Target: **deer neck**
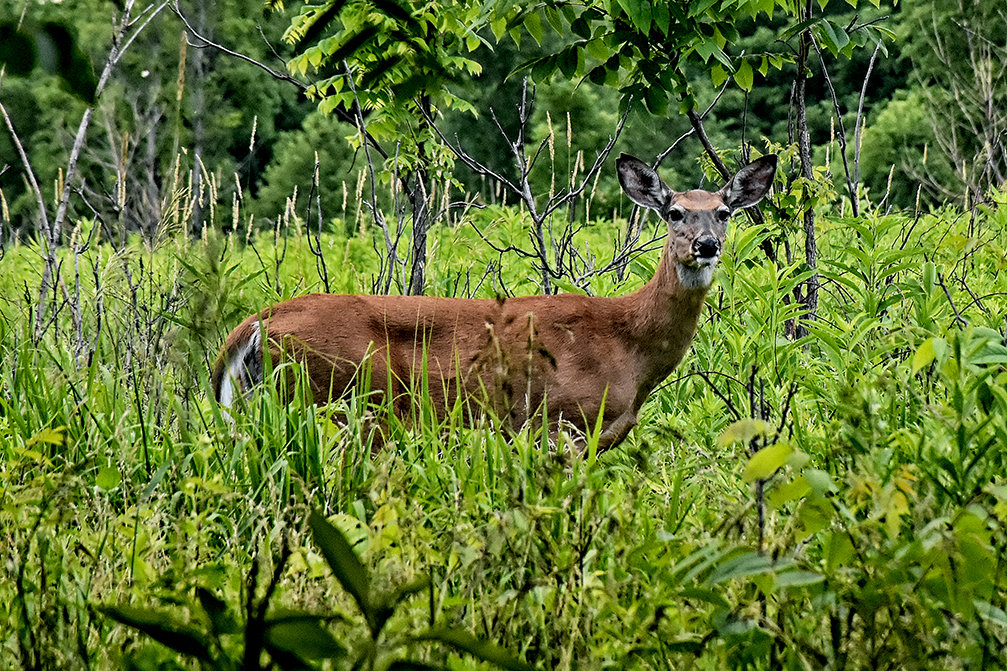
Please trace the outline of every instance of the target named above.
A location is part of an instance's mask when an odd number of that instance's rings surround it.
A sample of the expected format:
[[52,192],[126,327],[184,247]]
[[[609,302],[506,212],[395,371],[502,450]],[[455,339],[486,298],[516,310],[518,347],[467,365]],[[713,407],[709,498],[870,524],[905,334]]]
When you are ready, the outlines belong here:
[[[704,300],[709,288],[708,281],[696,282],[695,269],[679,268],[666,243],[661,260],[653,278],[643,287],[635,293],[631,294],[634,330],[639,339],[638,346],[648,359],[656,375],[668,374],[678,363],[684,355],[696,332]],[[713,268],[709,268],[700,272],[712,273]]]

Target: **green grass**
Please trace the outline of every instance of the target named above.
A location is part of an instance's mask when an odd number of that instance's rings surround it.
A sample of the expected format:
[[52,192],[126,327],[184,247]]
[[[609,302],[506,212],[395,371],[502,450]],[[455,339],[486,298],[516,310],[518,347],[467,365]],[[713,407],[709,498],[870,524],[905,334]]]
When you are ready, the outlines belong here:
[[[406,657],[453,669],[490,668],[456,648],[414,638],[430,625],[461,628],[543,669],[900,668],[992,668],[1007,663],[1004,548],[1007,541],[1007,352],[1005,346],[1007,206],[968,215],[946,211],[911,219],[900,215],[820,220],[822,293],[819,319],[801,341],[787,337],[788,322],[799,315],[791,291],[806,276],[798,264],[775,266],[763,258],[756,228],[735,227],[694,346],[683,365],[649,402],[627,443],[597,459],[529,428],[515,436],[495,431],[489,418],[463,427],[458,414],[403,426],[391,417],[388,445],[371,457],[370,417],[387,411],[352,397],[326,409],[264,391],[230,422],[208,398],[208,369],[226,332],[255,308],[322,288],[313,255],[297,230],[257,236],[252,246],[237,238],[169,239],[153,250],[134,240],[118,251],[98,243],[80,259],[80,303],[68,254],[54,322],[37,343],[31,321],[39,275],[38,250],[27,245],[7,249],[0,282],[0,521],[0,666],[8,668],[193,668],[179,654],[101,615],[96,605],[133,605],[208,626],[195,598],[202,587],[242,611],[253,569],[269,577],[288,547],[269,613],[293,609],[340,614],[328,627],[350,656],[322,664],[344,669],[371,641],[352,597],[336,587],[306,524],[312,509],[323,510],[354,545],[379,593],[426,578],[431,587],[405,599],[381,634],[377,668]],[[449,294],[499,259],[469,227],[438,230],[429,265],[431,294]],[[332,291],[366,292],[376,263],[371,240],[327,235],[322,239]],[[518,213],[494,208],[471,214],[493,239],[505,244],[526,234]],[[624,293],[644,282],[654,254],[640,260],[625,283],[598,278],[595,293]],[[505,256],[502,279],[512,291],[532,291],[533,268]],[[598,221],[582,233],[596,254],[610,247],[616,224]],[[224,649],[240,648],[239,636],[222,636]],[[487,280],[478,295],[491,296],[500,288]],[[766,494],[761,529],[759,488]]]

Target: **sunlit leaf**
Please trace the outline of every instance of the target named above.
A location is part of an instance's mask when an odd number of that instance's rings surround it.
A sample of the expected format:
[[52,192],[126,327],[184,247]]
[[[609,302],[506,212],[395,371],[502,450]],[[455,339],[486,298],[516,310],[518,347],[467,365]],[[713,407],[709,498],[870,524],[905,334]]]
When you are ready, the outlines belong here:
[[26,447],[30,448],[38,444],[61,445],[64,443],[65,437],[64,433],[65,427],[52,428],[48,427],[39,431],[26,442]]
[[758,437],[767,437],[773,430],[772,425],[764,420],[751,418],[743,418],[732,423],[721,433],[718,439],[718,446],[725,447],[735,442],[747,443]]
[[754,75],[753,70],[750,64],[747,60],[743,60],[738,67],[738,68],[734,75],[734,79],[742,90],[747,91],[751,91],[754,83]]
[[651,0],[618,0],[619,4],[625,12],[627,16],[639,32],[644,33],[649,32],[652,19],[652,9]]
[[784,442],[775,444],[762,449],[750,458],[743,474],[743,479],[747,482],[766,479],[785,464],[794,450],[793,445]]
[[119,469],[111,466],[104,466],[98,470],[95,479],[95,483],[99,488],[107,491],[114,489],[120,485],[122,477]]
[[935,360],[936,356],[934,345],[935,337],[931,337],[924,341],[914,354],[912,361],[912,370],[914,374],[918,372],[922,369],[928,366]]

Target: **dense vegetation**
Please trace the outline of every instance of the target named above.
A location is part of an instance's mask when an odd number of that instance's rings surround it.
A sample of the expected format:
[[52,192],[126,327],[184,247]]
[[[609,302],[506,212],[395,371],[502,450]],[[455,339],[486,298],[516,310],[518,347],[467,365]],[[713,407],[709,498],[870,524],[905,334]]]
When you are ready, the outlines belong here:
[[[496,3],[334,2],[284,15],[260,13],[260,3],[181,3],[178,11],[85,1],[0,7],[0,98],[6,130],[0,141],[0,668],[723,669],[983,669],[1007,666],[1007,207],[1003,191],[1003,15],[996,3],[922,2],[890,9],[829,3]],[[697,338],[682,367],[652,397],[626,444],[600,455],[526,427],[515,436],[484,414],[474,426],[461,422],[464,406],[438,423],[421,396],[409,427],[360,395],[323,407],[265,389],[229,417],[209,398],[208,373],[225,333],[253,309],[308,292],[401,292],[490,297],[552,290],[617,296],[641,285],[654,272],[663,225],[640,215],[619,195],[609,152],[630,151],[649,161],[686,134],[661,170],[674,188],[719,181],[722,166],[772,150],[783,157],[773,194],[751,218],[736,217]],[[289,82],[205,44],[195,33],[265,63],[288,26]],[[392,432],[383,450],[372,450],[376,415]],[[109,44],[127,48],[102,80]],[[326,115],[294,93],[312,86]]]
[[[270,603],[278,614],[293,608],[341,613],[332,630],[356,653],[368,638],[354,604],[336,590],[303,525],[312,506],[331,511],[385,591],[425,576],[431,590],[406,602],[386,628],[381,649],[468,669],[461,660],[408,637],[426,624],[458,625],[523,656],[540,668],[820,667],[847,668],[986,668],[1005,663],[1004,571],[1007,435],[1004,257],[1007,209],[995,206],[964,217],[949,210],[913,219],[895,215],[826,220],[822,237],[820,318],[801,341],[783,336],[797,310],[785,300],[801,269],[769,263],[760,250],[758,229],[736,227],[689,363],[648,405],[641,426],[626,446],[604,456],[578,455],[529,431],[513,439],[488,427],[433,426],[395,432],[394,444],[369,459],[369,434],[325,419],[329,411],[263,394],[230,425],[205,396],[208,364],[226,326],[254,307],[322,286],[305,234],[299,230],[242,241],[213,235],[194,242],[174,235],[152,250],[137,240],[119,248],[97,243],[79,259],[81,275],[65,287],[69,297],[44,339],[33,345],[30,299],[18,299],[39,251],[30,245],[7,249],[3,282],[3,482],[5,658],[16,666],[155,666],[176,658],[96,615],[95,604],[134,604],[207,629],[193,591],[201,587],[239,609],[253,568],[267,577],[283,556],[286,567]],[[433,256],[434,286],[445,288],[482,271],[487,246],[462,223],[440,231]],[[368,236],[322,236],[332,289],[366,291],[374,255]],[[528,220],[510,209],[472,215],[499,242],[520,234]],[[655,259],[644,255],[629,280],[606,291],[623,292],[643,281]],[[588,232],[598,253],[618,222],[599,222]],[[517,262],[505,269],[509,283],[526,281]],[[224,651],[234,655],[240,636],[221,635]],[[365,411],[351,398],[350,418]]]

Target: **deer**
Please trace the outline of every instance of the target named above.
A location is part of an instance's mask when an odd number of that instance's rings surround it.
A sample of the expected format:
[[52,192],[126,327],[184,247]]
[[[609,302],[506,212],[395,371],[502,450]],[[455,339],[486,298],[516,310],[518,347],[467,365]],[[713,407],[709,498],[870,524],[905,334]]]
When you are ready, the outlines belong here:
[[677,368],[695,337],[704,303],[723,250],[728,223],[733,213],[758,204],[771,188],[778,158],[767,154],[740,168],[719,191],[673,191],[650,165],[625,153],[617,161],[618,179],[625,194],[637,205],[656,211],[668,226],[662,256],[653,277],[637,291],[624,296],[596,297],[572,293],[478,299],[416,296],[311,294],[284,301],[249,316],[228,335],[211,375],[213,395],[226,409],[264,381],[264,349],[274,361],[294,360],[303,366],[314,402],[329,402],[348,396],[363,381],[369,393],[388,394],[395,414],[406,417],[421,387],[442,416],[458,399],[481,398],[498,417],[517,430],[528,422],[546,421],[552,433],[561,426],[574,427],[580,446],[598,426],[597,451],[618,446],[638,423],[638,415],[649,394]]

